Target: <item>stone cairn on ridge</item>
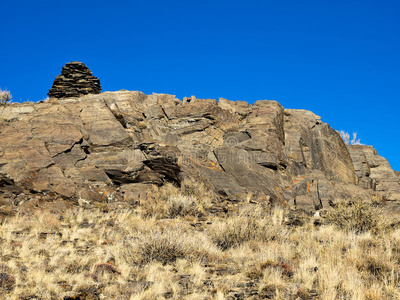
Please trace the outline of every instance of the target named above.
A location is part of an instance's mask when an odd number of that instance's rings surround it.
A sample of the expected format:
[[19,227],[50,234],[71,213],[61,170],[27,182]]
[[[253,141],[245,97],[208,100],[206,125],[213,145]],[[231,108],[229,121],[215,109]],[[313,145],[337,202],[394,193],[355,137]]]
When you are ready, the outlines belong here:
[[101,88],[100,81],[97,77],[93,76],[91,71],[84,63],[80,62],[71,62],[63,66],[61,74],[56,77],[52,86],[47,95],[51,98],[60,98],[79,97],[83,95],[92,94],[98,94],[101,92]]

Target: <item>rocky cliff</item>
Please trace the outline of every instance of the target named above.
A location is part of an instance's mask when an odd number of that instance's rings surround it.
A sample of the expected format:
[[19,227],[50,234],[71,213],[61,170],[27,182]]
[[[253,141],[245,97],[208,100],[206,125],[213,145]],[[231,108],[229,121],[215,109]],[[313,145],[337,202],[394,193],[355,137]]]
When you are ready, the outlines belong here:
[[261,201],[304,209],[310,211],[322,208],[342,199],[369,199],[386,200],[395,213],[400,202],[400,180],[387,161],[370,146],[346,146],[338,133],[311,111],[286,109],[274,101],[258,101],[251,105],[243,101],[185,98],[181,101],[171,95],[161,94],[146,95],[137,91],[119,91],[34,103],[14,104],[0,107],[0,197],[3,211],[18,211],[37,206],[66,206],[74,204],[87,205],[135,205],[147,200],[147,193],[153,185],[161,185],[165,182],[174,182],[177,186],[185,178],[203,182],[220,196],[221,203],[233,203],[243,201]]

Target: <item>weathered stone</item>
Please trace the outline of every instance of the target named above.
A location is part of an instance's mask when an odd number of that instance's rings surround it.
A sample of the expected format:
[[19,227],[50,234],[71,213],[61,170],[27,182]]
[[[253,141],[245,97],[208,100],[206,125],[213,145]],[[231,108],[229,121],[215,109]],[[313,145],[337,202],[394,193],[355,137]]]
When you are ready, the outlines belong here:
[[235,111],[235,102],[230,100],[228,100],[224,98],[219,98],[218,100],[218,104],[221,109],[224,109],[230,111],[232,113],[236,112]]
[[355,184],[357,179],[349,152],[340,135],[327,124],[321,122],[319,117],[310,112],[299,110],[285,110],[285,152],[288,158],[305,165],[308,170],[322,170],[329,179],[346,183]]
[[144,114],[146,117],[147,118],[155,118],[159,119],[160,118],[164,118],[165,116],[165,115],[161,106],[157,105],[152,105],[154,106],[151,106],[146,109],[145,108]]
[[366,184],[363,182],[367,182],[367,189],[369,186],[369,182],[372,182],[372,187],[378,191],[383,192],[386,199],[394,201],[400,201],[400,185],[399,176],[395,173],[386,159],[378,155],[377,151],[371,146],[361,145],[349,145],[348,147],[353,155],[353,161],[355,161],[355,165],[359,164],[359,160],[357,160],[358,157],[363,156],[368,167],[367,171],[362,174],[361,180],[362,178],[361,184]]
[[93,146],[107,146],[115,144],[127,144],[131,143],[131,139],[128,133],[112,113],[108,106],[102,101],[84,101],[82,103],[80,116],[84,131],[85,139]]
[[[146,95],[137,91],[119,91],[88,95],[83,98],[75,98],[32,104],[10,104],[0,115],[0,191],[6,205],[23,194],[38,197],[37,205],[43,205],[41,199],[60,199],[81,205],[90,205],[95,202],[116,203],[129,202],[128,206],[148,201],[147,193],[152,186],[171,182],[178,186],[185,177],[201,182],[218,194],[223,202],[247,201],[250,194],[252,201],[285,204],[308,211],[329,207],[329,203],[342,199],[384,197],[395,205],[400,199],[400,177],[390,167],[387,161],[378,155],[371,146],[346,146],[337,132],[310,111],[285,109],[275,101],[258,101],[252,105],[242,101],[199,99],[193,96],[181,102],[171,95],[161,94]],[[224,212],[222,205],[214,211]]]
[[48,93],[49,97],[60,98],[78,97],[89,94],[99,94],[101,90],[100,82],[98,78],[93,76],[92,73],[86,65],[80,62],[72,62],[66,64],[62,69],[61,75],[58,75],[55,79],[53,85]]
[[149,198],[153,189],[152,185],[139,183],[135,183],[131,184],[126,184],[122,186],[121,190],[124,196],[124,201],[132,203],[138,203],[142,204],[146,202]]

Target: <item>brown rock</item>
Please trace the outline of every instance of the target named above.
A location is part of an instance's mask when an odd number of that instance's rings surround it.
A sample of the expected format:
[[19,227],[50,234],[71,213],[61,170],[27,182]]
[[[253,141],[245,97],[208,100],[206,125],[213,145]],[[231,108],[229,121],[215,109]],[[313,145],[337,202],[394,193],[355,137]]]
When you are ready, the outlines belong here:
[[[371,146],[361,145],[349,145],[348,147],[355,157],[363,156],[368,167],[367,171],[363,173],[361,179],[363,179],[362,183],[369,180],[373,181],[372,187],[378,191],[382,192],[387,200],[400,201],[400,184],[399,177],[391,167],[386,159],[378,155],[377,151]],[[357,158],[352,160],[355,161],[355,165],[358,163]]]
[[146,95],[136,91],[119,91],[88,95],[82,99],[65,99],[61,102],[47,102],[30,105],[15,103],[3,108],[0,117],[0,194],[7,195],[8,203],[22,203],[26,200],[14,200],[24,192],[28,202],[32,192],[37,193],[39,206],[52,201],[46,197],[58,198],[71,203],[85,205],[127,202],[133,204],[148,200],[148,192],[152,186],[172,182],[178,186],[184,178],[202,181],[225,201],[247,201],[250,193],[254,201],[278,202],[309,210],[325,208],[333,201],[355,197],[363,199],[374,196],[396,201],[400,200],[399,177],[390,167],[386,160],[379,156],[371,146],[346,146],[337,132],[310,111],[285,109],[275,101],[258,101],[253,105],[240,101],[198,99],[193,96],[181,102],[171,95],[161,94]]
[[48,93],[49,97],[60,98],[81,97],[79,96],[90,94],[99,94],[101,90],[100,82],[98,78],[93,76],[92,73],[86,65],[80,62],[72,62],[66,64],[62,69],[61,75],[58,75],[55,79],[53,85]]

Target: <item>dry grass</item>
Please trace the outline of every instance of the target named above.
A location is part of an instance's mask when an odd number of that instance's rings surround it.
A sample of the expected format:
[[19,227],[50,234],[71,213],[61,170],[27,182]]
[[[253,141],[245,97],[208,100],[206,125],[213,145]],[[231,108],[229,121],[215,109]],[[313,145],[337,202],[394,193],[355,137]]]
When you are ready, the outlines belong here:
[[352,201],[344,201],[337,204],[335,208],[327,212],[327,220],[338,227],[344,230],[349,230],[358,233],[369,231],[376,233],[386,229],[388,221],[384,217],[385,215],[382,208],[379,207],[379,203],[356,200]]
[[204,237],[204,235],[189,231],[180,226],[174,227],[159,228],[145,232],[143,232],[133,240],[128,242],[125,249],[127,250],[127,260],[135,264],[143,265],[153,261],[158,261],[164,265],[173,263],[178,259],[195,260],[207,262],[213,256],[212,254],[217,253],[217,249]]
[[144,212],[143,216],[150,217],[161,219],[162,218],[169,218],[171,219],[179,217],[192,216],[202,216],[207,208],[211,205],[213,201],[216,201],[217,196],[203,185],[202,183],[196,183],[187,181],[183,181],[179,190],[173,184],[169,183],[154,191],[153,201],[147,202],[143,205]]
[[276,220],[277,211],[267,212],[260,206],[247,205],[241,208],[240,212],[236,215],[214,222],[209,231],[210,238],[215,244],[223,250],[233,247],[237,247],[246,242],[267,242],[276,239],[278,235],[282,235],[286,234],[287,230],[282,228],[281,225],[283,220],[282,216]]
[[[109,212],[75,208],[58,215],[42,211],[30,216],[17,216],[6,220],[0,227],[0,299],[62,299],[67,296],[84,299],[400,299],[400,229],[375,231],[374,226],[343,226],[339,222],[315,227],[312,219],[297,227],[285,225],[285,211],[281,209],[270,209],[257,204],[247,204],[239,207],[238,213],[230,213],[225,217],[217,217],[198,207],[211,205],[216,199],[212,196],[203,203],[199,192],[184,186],[179,190],[170,186],[155,192],[161,204],[150,215],[147,207],[128,211],[113,211]],[[169,200],[175,196],[190,197],[195,203],[196,210],[182,210],[178,213],[171,213]],[[354,210],[354,206],[339,206],[333,213],[337,219],[348,221],[347,213],[343,216],[337,216],[341,209]],[[365,214],[371,218],[378,218],[380,210],[372,210]],[[197,219],[199,210],[203,213],[202,220]]]

